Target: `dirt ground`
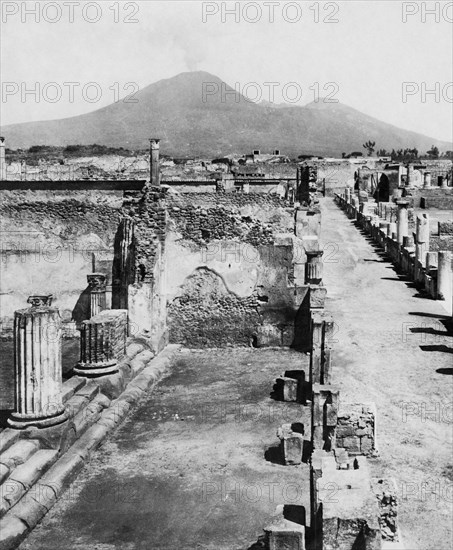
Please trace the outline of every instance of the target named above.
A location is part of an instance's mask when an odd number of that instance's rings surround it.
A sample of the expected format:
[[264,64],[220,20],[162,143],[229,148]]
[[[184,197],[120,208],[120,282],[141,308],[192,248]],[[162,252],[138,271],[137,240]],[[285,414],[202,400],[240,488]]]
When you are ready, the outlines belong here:
[[445,309],[440,302],[429,299],[420,294],[404,276],[398,274],[380,251],[329,198],[322,202],[322,231],[326,260],[324,267],[324,281],[328,291],[326,309],[332,313],[336,324],[336,337],[333,381],[341,390],[340,398],[344,402],[376,402],[378,414],[377,428],[380,458],[371,461],[373,474],[395,478],[399,489],[399,518],[407,550],[451,550],[453,546],[453,470],[452,466],[453,416],[453,335]]
[[300,405],[275,401],[270,396],[275,378],[288,369],[305,368],[308,356],[293,351],[244,349],[181,353],[171,373],[141,404],[87,465],[80,476],[22,546],[21,550],[111,550],[115,549],[172,550],[250,550],[261,547],[259,541],[264,527],[280,504],[289,504],[309,521],[309,473],[307,465],[285,466],[279,463],[277,427],[284,422],[302,422],[309,435],[309,411]]

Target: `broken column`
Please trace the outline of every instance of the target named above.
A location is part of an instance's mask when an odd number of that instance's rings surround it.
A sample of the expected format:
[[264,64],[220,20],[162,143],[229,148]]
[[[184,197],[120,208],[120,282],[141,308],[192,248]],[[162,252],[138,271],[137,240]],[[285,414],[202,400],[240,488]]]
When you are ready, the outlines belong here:
[[431,173],[429,172],[425,172],[424,175],[424,183],[423,187],[426,188],[430,188],[431,186]]
[[322,280],[323,272],[323,260],[322,262],[323,250],[306,250],[307,261],[305,265],[305,284],[313,284],[317,285],[321,284]]
[[407,174],[406,187],[410,187],[413,186],[414,182],[414,165],[413,165],[409,163],[407,166]]
[[106,276],[101,273],[93,273],[88,275],[87,274],[87,278],[90,292],[90,317],[93,317],[97,315],[102,311],[106,309]]
[[118,363],[124,356],[126,347],[127,329],[127,310],[105,310],[89,320],[83,321],[80,331],[81,335],[80,346],[80,361],[74,369],[74,373],[83,376],[97,377],[118,372]]
[[14,322],[14,356],[16,379],[15,391],[16,397],[16,406],[15,411],[8,420],[9,426],[19,429],[31,427],[44,428],[60,424],[67,419],[62,399],[62,372],[61,339],[62,335],[61,320],[58,310],[49,306],[51,297],[41,296],[31,296],[28,301],[32,304],[30,308],[16,311]]
[[401,200],[397,202],[398,208],[397,231],[397,241],[399,245],[403,245],[403,237],[408,235],[408,202]]
[[160,148],[159,143],[161,139],[153,139],[148,140],[150,141],[150,180],[151,186],[160,186],[160,168],[159,164]]
[[0,137],[0,181],[5,181],[7,178],[6,173],[6,169],[5,148],[5,139],[4,137]]
[[416,224],[416,231],[415,244],[416,248],[415,267],[415,279],[417,282],[420,278],[422,270],[425,264],[426,254],[429,250],[430,231],[429,226],[429,215],[425,213],[417,215]]
[[452,251],[438,251],[438,263],[437,286],[437,298],[440,300],[444,300],[451,301],[452,295]]

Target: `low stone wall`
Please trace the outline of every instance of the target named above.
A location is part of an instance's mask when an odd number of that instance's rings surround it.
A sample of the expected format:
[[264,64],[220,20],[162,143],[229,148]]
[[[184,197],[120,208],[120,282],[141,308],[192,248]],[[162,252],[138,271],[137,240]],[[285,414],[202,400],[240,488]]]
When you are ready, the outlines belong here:
[[338,416],[336,435],[336,446],[345,449],[349,455],[362,455],[371,456],[376,454],[376,409],[374,403],[368,404],[341,404]]

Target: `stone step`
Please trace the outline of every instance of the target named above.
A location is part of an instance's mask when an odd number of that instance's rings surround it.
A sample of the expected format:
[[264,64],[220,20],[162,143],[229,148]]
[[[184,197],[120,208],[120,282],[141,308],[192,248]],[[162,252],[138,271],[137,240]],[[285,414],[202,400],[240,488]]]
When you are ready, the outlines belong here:
[[0,485],[0,518],[11,508],[20,501],[29,490],[56,461],[58,457],[58,450],[37,450],[27,461],[13,469],[10,474],[8,479]]
[[16,442],[0,455],[0,483],[3,483],[8,477],[13,469],[27,461],[40,447],[39,441],[32,439],[23,439]]
[[20,434],[17,430],[6,428],[0,434],[0,455],[5,451],[14,443],[19,439]]
[[66,408],[69,418],[73,418],[93,400],[99,393],[99,386],[93,381],[89,381],[84,384],[84,386],[77,391],[65,404]]
[[77,376],[74,376],[68,380],[64,382],[63,387],[63,402],[66,403],[74,395],[85,386],[87,382],[86,378],[81,377]]
[[104,395],[99,393],[84,407],[79,411],[73,419],[74,425],[76,430],[77,438],[80,438],[83,433],[99,419],[103,410],[110,405],[110,400]]

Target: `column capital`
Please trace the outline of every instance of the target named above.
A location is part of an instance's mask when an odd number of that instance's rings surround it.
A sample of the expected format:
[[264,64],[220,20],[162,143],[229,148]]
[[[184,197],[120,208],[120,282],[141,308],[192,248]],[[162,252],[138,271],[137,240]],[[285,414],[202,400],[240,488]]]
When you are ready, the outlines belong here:
[[102,273],[93,273],[87,275],[87,279],[91,292],[104,292],[106,289],[106,275]]
[[32,295],[28,297],[27,302],[31,307],[32,308],[45,307],[43,306],[49,307],[52,305],[53,297],[52,293],[48,295]]

